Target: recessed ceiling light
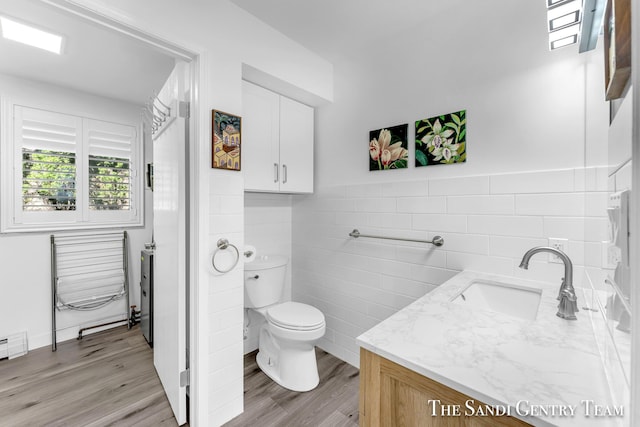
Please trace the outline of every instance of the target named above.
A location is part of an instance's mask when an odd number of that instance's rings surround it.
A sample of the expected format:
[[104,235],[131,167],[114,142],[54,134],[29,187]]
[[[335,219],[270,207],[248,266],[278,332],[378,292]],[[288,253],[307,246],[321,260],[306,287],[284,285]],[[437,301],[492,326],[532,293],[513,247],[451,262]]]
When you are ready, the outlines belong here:
[[580,20],[580,10],[576,10],[569,13],[550,20],[549,21],[549,31],[555,31],[570,25],[578,23]]
[[547,0],[547,7],[550,8],[554,7],[567,2],[571,0]]
[[573,44],[577,43],[577,34],[575,34],[556,40],[550,42],[550,50],[554,50],[563,47]]
[[0,29],[1,33],[4,38],[46,50],[58,54],[62,53],[63,37],[35,27],[4,16],[0,16]]

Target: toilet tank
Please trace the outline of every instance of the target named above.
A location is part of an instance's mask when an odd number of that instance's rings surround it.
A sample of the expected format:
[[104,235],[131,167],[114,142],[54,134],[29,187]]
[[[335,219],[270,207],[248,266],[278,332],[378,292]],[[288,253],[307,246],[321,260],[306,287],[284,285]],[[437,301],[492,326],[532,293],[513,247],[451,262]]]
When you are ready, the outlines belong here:
[[277,303],[281,298],[284,289],[286,268],[288,261],[287,257],[280,255],[265,255],[245,264],[244,269],[244,281],[245,297],[244,306],[248,308],[260,308]]

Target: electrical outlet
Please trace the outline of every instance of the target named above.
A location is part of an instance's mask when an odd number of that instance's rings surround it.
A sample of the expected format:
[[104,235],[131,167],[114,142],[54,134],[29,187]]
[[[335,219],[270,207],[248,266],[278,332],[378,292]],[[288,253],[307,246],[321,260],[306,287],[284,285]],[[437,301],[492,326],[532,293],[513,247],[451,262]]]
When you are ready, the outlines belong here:
[[602,241],[602,267],[606,269],[616,269],[618,265],[621,260],[621,252],[619,248],[612,243],[608,241]]
[[[562,238],[549,238],[548,243],[549,247],[559,250],[567,254],[568,246],[568,239]],[[549,258],[548,261],[552,263],[557,263],[562,264],[563,262],[559,257],[553,254],[549,254]]]

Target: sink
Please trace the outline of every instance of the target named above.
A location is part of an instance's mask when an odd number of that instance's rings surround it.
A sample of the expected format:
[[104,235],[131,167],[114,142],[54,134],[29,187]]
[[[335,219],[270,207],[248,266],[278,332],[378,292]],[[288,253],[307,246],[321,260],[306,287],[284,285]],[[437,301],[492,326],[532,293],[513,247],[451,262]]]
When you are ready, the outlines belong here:
[[465,289],[451,300],[451,302],[473,309],[482,309],[500,313],[517,318],[528,320],[533,320],[536,318],[541,297],[542,291],[543,290],[509,283],[504,283],[486,280],[473,280]]

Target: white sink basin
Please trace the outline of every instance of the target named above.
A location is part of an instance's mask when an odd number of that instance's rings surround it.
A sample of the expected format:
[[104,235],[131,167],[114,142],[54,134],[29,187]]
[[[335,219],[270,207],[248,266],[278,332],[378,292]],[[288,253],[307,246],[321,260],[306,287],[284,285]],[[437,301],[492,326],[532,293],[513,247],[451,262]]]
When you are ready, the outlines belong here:
[[482,309],[500,313],[514,317],[527,320],[533,320],[536,318],[541,297],[542,290],[514,284],[497,282],[485,280],[473,280],[463,291],[451,300],[454,303],[465,306],[472,309]]

